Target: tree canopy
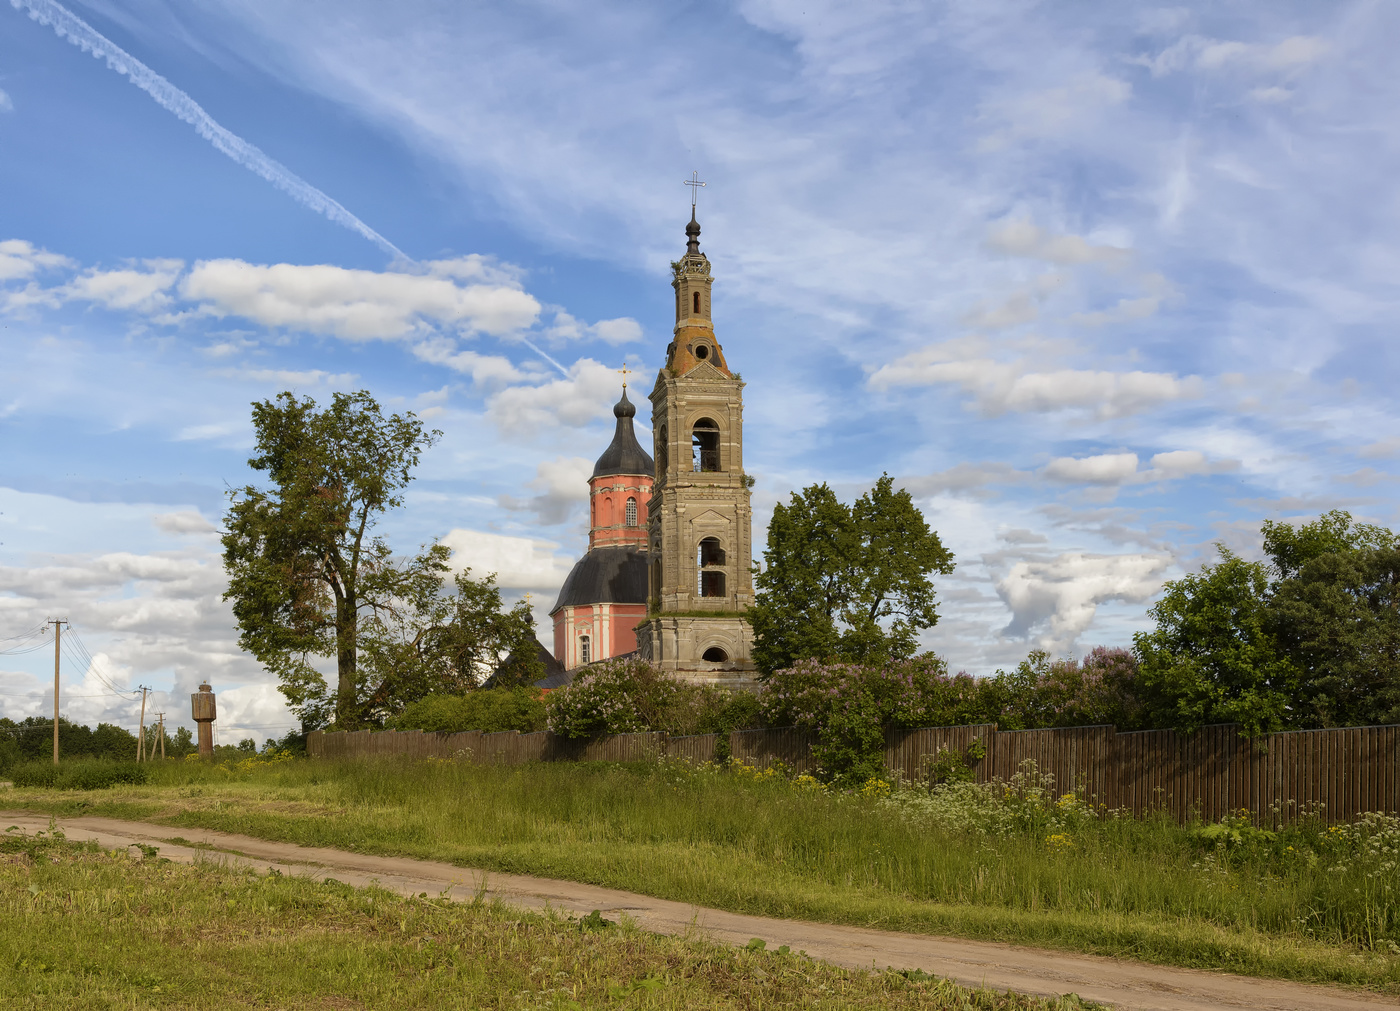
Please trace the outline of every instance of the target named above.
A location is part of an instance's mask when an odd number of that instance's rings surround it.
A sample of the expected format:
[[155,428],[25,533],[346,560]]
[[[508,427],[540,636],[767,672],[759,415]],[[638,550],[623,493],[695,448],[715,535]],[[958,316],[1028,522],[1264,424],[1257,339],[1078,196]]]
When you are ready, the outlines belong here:
[[[457,692],[477,685],[506,654],[534,635],[528,604],[505,612],[493,576],[478,580],[465,571],[454,576],[452,594],[441,592],[450,573],[448,549],[434,542],[408,557],[397,557],[375,527],[387,511],[398,508],[421,455],[441,434],[427,430],[413,414],[385,416],[369,392],[336,393],[327,409],[289,393],[252,405],[258,452],[248,464],[269,477],[269,488],[249,486],[231,491],[223,541],[228,590],[240,631],[240,644],[277,676],[283,693],[305,727],[374,723],[433,691]],[[333,687],[317,663],[333,657],[335,674]]]
[[954,560],[905,490],[894,490],[892,478],[884,474],[872,489],[847,507],[825,483],[792,494],[790,503],[778,503],[770,523],[762,570],[755,572],[756,602],[749,612],[755,636],[754,657],[759,669],[767,674],[809,657],[863,663],[910,657],[917,649],[917,633],[937,623],[936,596],[930,574],[952,572]]

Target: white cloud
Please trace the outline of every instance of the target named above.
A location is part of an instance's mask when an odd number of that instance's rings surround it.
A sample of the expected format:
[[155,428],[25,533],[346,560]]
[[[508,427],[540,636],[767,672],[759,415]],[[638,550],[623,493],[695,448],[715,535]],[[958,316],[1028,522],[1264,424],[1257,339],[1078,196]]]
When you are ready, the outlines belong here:
[[107,271],[92,269],[69,282],[61,291],[63,299],[97,302],[111,309],[149,313],[166,308],[171,302],[169,291],[174,285],[183,267],[183,261],[170,259],[144,261],[145,271],[131,268]]
[[5,281],[28,278],[42,270],[70,267],[74,264],[69,258],[39,249],[26,240],[12,239],[0,241],[0,281]]
[[594,465],[593,461],[580,457],[561,457],[540,462],[536,467],[537,475],[527,486],[541,493],[524,499],[508,495],[501,496],[499,502],[503,507],[513,510],[527,510],[535,512],[540,523],[548,526],[564,522],[577,505],[587,501],[589,495],[588,484]]
[[1358,449],[1358,454],[1364,458],[1379,459],[1389,458],[1400,456],[1400,437],[1392,436],[1373,443],[1368,444]]
[[1155,294],[1132,299],[1121,299],[1110,309],[1086,313],[1072,314],[1069,318],[1071,322],[1091,326],[1099,326],[1112,323],[1127,322],[1148,317],[1156,313],[1161,303],[1161,298]]
[[[335,335],[354,340],[403,338],[442,325],[501,336],[533,324],[541,307],[533,297],[497,274],[492,283],[457,284],[457,276],[480,277],[486,270],[478,257],[457,261],[440,261],[435,272],[426,275],[349,269],[328,265],[258,265],[232,259],[198,261],[179,286],[183,297],[200,302],[202,311],[218,317],[236,315],[264,325]],[[460,267],[458,275],[451,274],[443,264]]]
[[1195,377],[1180,378],[1166,373],[1138,371],[1124,372],[1066,369],[1039,371],[1025,361],[1002,362],[986,357],[969,357],[978,345],[964,341],[948,341],[913,352],[877,369],[868,380],[873,389],[946,383],[956,385],[973,397],[980,412],[991,417],[1008,412],[1048,412],[1082,408],[1101,418],[1122,417],[1170,402],[1200,396],[1201,382]]
[[1055,652],[1067,652],[1093,621],[1098,605],[1112,601],[1143,603],[1159,590],[1163,575],[1172,561],[1169,557],[1149,554],[1103,555],[1074,552],[1063,554],[1046,561],[1020,561],[995,583],[998,594],[1014,615],[1004,634],[1023,637],[1044,626],[1039,644]]
[[550,590],[561,586],[573,564],[574,560],[554,553],[559,546],[556,542],[532,538],[510,536],[455,527],[440,541],[453,551],[452,564],[458,568],[469,567],[477,578],[496,572],[498,585],[504,588]]
[[1124,264],[1133,258],[1132,250],[1115,246],[1092,244],[1081,236],[1070,234],[1053,234],[1040,228],[1025,217],[1005,221],[991,228],[987,241],[988,248],[1009,255],[1036,259],[1063,265],[1078,265],[1091,263]]
[[0,90],[0,112],[10,112],[14,111],[14,105],[12,99],[4,90]]
[[1130,452],[1097,455],[1079,458],[1061,457],[1050,461],[1041,472],[1046,479],[1066,483],[1118,486],[1126,484],[1165,481],[1238,469],[1238,461],[1230,460],[1210,461],[1203,452],[1194,450],[1178,450],[1159,453],[1152,456],[1148,469],[1138,470],[1138,455]]
[[602,320],[590,325],[585,325],[567,312],[560,311],[555,314],[553,324],[544,331],[545,337],[554,345],[577,340],[598,340],[614,345],[639,341],[643,338],[642,328],[636,320],[629,317]]
[[153,522],[158,529],[166,533],[179,535],[196,534],[209,534],[218,532],[217,528],[200,513],[194,510],[186,510],[172,513],[158,514],[152,517]]
[[927,496],[951,492],[976,492],[988,485],[1007,484],[1025,481],[1029,476],[1006,463],[992,461],[978,463],[964,462],[943,471],[930,474],[901,478],[900,483],[914,495]]
[[215,374],[229,378],[260,383],[269,383],[284,387],[301,387],[321,385],[345,387],[355,382],[358,377],[355,373],[331,373],[323,370],[261,369],[247,368],[249,369],[218,369]]
[[570,368],[568,377],[537,385],[511,386],[497,393],[488,402],[488,413],[503,431],[530,434],[555,425],[580,426],[608,415],[620,389],[620,378],[616,371],[591,359],[585,358],[575,362]]
[[434,337],[414,345],[412,349],[415,356],[430,363],[442,365],[467,375],[478,385],[502,384],[523,381],[527,376],[508,359],[502,356],[486,355],[470,350],[459,350],[456,341],[445,337]]
[[1136,475],[1139,457],[1134,453],[1119,453],[1077,458],[1062,457],[1051,461],[1042,471],[1043,475],[1050,480],[1072,483],[1082,483],[1112,485],[1122,484]]

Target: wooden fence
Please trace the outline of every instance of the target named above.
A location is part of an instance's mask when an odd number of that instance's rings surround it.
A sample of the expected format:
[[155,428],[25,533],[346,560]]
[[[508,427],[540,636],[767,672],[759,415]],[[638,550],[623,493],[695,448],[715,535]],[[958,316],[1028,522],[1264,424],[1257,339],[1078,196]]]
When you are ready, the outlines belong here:
[[[925,782],[940,753],[983,756],[968,761],[976,782],[1009,781],[1030,763],[1062,793],[1073,792],[1103,810],[1123,809],[1137,816],[1160,810],[1182,821],[1197,817],[1214,822],[1226,814],[1247,809],[1258,821],[1278,823],[1311,811],[1331,822],[1346,822],[1365,812],[1400,813],[1400,725],[1277,733],[1247,740],[1236,725],[1209,726],[1190,734],[1168,730],[1119,733],[1111,725],[1003,732],[991,724],[891,732],[886,738],[885,765],[906,781]],[[637,733],[577,742],[548,733],[317,732],[308,736],[308,753],[319,758],[387,756],[456,758],[485,763],[518,764],[534,761],[637,761],[669,756],[702,763],[716,758],[720,735],[670,737],[663,733]],[[812,772],[814,734],[789,728],[730,733],[727,748],[734,758],[763,768],[779,761],[795,772]]]

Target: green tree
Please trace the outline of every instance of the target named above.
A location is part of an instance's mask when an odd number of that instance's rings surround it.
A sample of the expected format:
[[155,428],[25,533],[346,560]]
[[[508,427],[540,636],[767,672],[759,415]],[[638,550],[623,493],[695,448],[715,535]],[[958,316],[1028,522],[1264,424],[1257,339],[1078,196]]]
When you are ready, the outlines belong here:
[[402,565],[392,564],[390,546],[373,532],[380,515],[403,504],[402,494],[422,453],[441,433],[426,431],[414,414],[385,416],[368,391],[349,394],[336,393],[329,408],[319,411],[314,400],[289,393],[252,405],[257,452],[248,465],[270,477],[269,490],[250,485],[231,492],[223,540],[225,568],[231,578],[224,598],[232,600],[242,645],[279,678],[284,692],[306,722],[321,723],[333,714],[313,689],[325,681],[310,661],[314,657],[335,657],[336,681],[333,715],[345,727],[362,719],[357,666],[361,615],[421,583],[438,560],[430,550]]
[[850,506],[841,503],[826,484],[810,486],[774,508],[762,570],[755,570],[756,602],[748,613],[755,635],[754,658],[761,671],[768,673],[788,667],[800,659],[817,658],[867,664],[906,658],[915,654],[918,632],[937,623],[936,594],[929,575],[951,573],[954,560],[905,490],[894,491],[891,477],[883,475],[872,489]]
[[1148,711],[1148,722],[1187,730],[1211,723],[1238,722],[1250,737],[1298,723],[1297,698],[1301,672],[1275,636],[1269,610],[1269,572],[1265,563],[1244,561],[1219,544],[1220,562],[1203,566],[1200,572],[1166,584],[1164,597],[1149,611],[1158,627],[1133,636],[1140,665],[1138,686]]
[[1395,533],[1380,526],[1354,523],[1348,513],[1338,510],[1296,527],[1288,523],[1265,521],[1263,528],[1265,549],[1278,576],[1269,606],[1278,638],[1303,673],[1300,702],[1308,726],[1341,726],[1400,722],[1400,554]]

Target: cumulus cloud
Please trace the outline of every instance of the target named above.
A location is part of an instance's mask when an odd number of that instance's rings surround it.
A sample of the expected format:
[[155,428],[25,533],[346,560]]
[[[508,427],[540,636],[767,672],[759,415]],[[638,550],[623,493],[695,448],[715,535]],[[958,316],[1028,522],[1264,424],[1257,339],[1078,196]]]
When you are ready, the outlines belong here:
[[470,568],[478,578],[494,572],[502,588],[547,590],[560,588],[575,560],[555,553],[559,543],[533,538],[511,536],[455,527],[440,541],[452,550],[452,564],[458,568]]
[[919,349],[877,369],[868,380],[873,389],[953,383],[973,398],[978,410],[989,417],[1011,412],[1051,412],[1072,409],[1089,411],[1099,418],[1122,417],[1177,400],[1200,396],[1201,383],[1197,377],[1182,378],[1166,373],[1138,371],[1124,372],[1066,369],[1041,371],[1026,361],[1003,362],[987,357],[968,357],[971,345],[962,341],[949,341]]
[[183,261],[172,259],[158,259],[143,261],[144,269],[130,268],[108,271],[92,269],[75,278],[56,293],[65,301],[87,301],[97,303],[111,309],[149,313],[164,309],[171,303],[170,291],[176,282],[183,267]]
[[1062,457],[1051,460],[1041,471],[1042,476],[1050,480],[1065,483],[1117,486],[1125,484],[1165,481],[1238,469],[1239,461],[1229,460],[1210,461],[1203,452],[1192,450],[1178,450],[1159,453],[1153,456],[1147,469],[1139,470],[1139,456],[1130,452],[1094,455],[1080,458]]
[[70,267],[74,264],[69,258],[40,249],[25,240],[12,239],[0,241],[0,281],[6,281],[29,278],[41,270]]
[[639,341],[643,338],[642,328],[636,320],[629,317],[602,320],[590,325],[585,325],[567,312],[560,311],[555,314],[553,322],[544,332],[546,339],[556,345],[571,341],[586,340],[597,340],[614,345]]
[[[443,325],[500,336],[532,325],[540,310],[539,302],[499,273],[478,283],[474,279],[488,276],[479,258],[467,258],[462,261],[444,261],[461,269],[454,275],[440,262],[436,271],[424,274],[349,269],[330,265],[252,264],[234,258],[197,262],[179,286],[183,297],[200,303],[202,312],[219,317],[237,316],[265,325],[360,340],[404,338]],[[470,283],[458,283],[464,274]]]
[[14,111],[14,105],[12,99],[4,90],[0,90],[0,112],[10,112]]
[[415,356],[424,361],[444,366],[469,376],[477,385],[504,384],[523,380],[528,377],[508,359],[502,356],[482,354],[469,349],[461,350],[455,340],[443,337],[434,337],[414,345],[412,349]]
[[1119,453],[1077,458],[1062,457],[1052,460],[1041,472],[1048,479],[1061,482],[1118,485],[1134,477],[1137,471],[1138,459],[1136,453]]
[[152,517],[154,525],[163,532],[178,535],[194,534],[198,535],[216,533],[218,529],[201,514],[193,509],[171,513],[159,514]]
[[530,434],[555,425],[580,426],[609,415],[620,389],[620,378],[615,370],[586,357],[574,363],[565,377],[537,385],[511,386],[494,395],[488,402],[488,413],[503,431]]
[[1019,561],[995,584],[998,595],[1014,615],[1002,634],[1024,637],[1043,627],[1038,643],[1054,652],[1068,651],[1093,621],[1099,605],[1112,601],[1140,603],[1149,599],[1161,587],[1162,577],[1172,560],[1168,556],[1146,554],[1104,555],[1074,552],[1062,554],[1045,561]]
[[351,386],[359,377],[354,373],[332,373],[321,370],[261,369],[248,368],[244,369],[218,369],[215,374],[228,378],[261,383],[269,383],[284,387],[294,388],[320,385],[342,387]]
[[588,481],[592,474],[593,462],[585,458],[560,456],[537,464],[537,477],[528,483],[528,487],[540,493],[534,496],[523,498],[507,495],[499,496],[499,504],[511,511],[533,511],[542,525],[554,525],[564,522],[575,508],[589,498]]

